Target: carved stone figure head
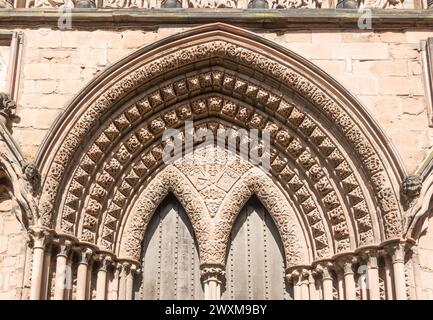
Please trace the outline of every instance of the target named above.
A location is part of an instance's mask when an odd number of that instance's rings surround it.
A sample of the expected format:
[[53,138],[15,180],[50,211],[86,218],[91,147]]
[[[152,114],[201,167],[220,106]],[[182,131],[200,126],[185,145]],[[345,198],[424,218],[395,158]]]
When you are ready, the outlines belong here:
[[24,173],[28,182],[29,182],[32,187],[34,193],[35,192],[36,193],[39,189],[41,177],[36,165],[32,164],[29,164],[24,167]]
[[11,115],[16,108],[16,103],[12,100],[9,97],[6,93],[1,92],[0,95],[0,111],[1,113],[5,113],[9,116]]

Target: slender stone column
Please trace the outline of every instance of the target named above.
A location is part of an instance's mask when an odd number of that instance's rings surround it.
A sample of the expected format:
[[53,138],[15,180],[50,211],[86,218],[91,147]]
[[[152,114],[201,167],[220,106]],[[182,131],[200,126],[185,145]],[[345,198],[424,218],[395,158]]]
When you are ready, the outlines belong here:
[[130,271],[128,275],[127,274],[126,285],[126,300],[133,300],[133,284],[134,276],[137,271],[137,268],[133,263],[130,268]]
[[386,291],[386,299],[389,300],[393,300],[394,298],[393,290],[392,275],[392,267],[390,259],[386,251],[387,250],[381,250],[381,254],[384,262],[384,279]]
[[312,269],[309,273],[308,282],[309,288],[310,300],[318,300],[319,298],[319,296],[316,287],[316,279],[315,281],[316,276],[316,272],[313,270]]
[[89,258],[89,264],[87,270],[87,283],[86,294],[87,300],[92,300],[94,299],[93,290],[93,284],[92,286],[94,274],[93,273],[93,267],[95,262],[93,256],[90,260]]
[[51,268],[52,248],[52,244],[48,243],[45,248],[44,260],[43,267],[43,273],[41,287],[41,300],[43,299],[48,300],[50,295],[49,281],[50,277]]
[[72,300],[73,282],[73,271],[72,273],[73,268],[72,263],[73,265],[73,257],[74,251],[71,250],[67,260],[66,277],[65,285],[66,283],[64,294],[64,300]]
[[107,270],[108,266],[112,263],[112,258],[108,255],[103,254],[98,257],[99,266],[98,264],[96,291],[96,300],[105,300],[106,298],[107,284]]
[[341,262],[342,264],[344,275],[344,285],[345,299],[348,300],[356,300],[356,287],[354,277],[354,272],[353,268],[354,264],[356,261],[353,256],[349,255],[344,257],[343,257]]
[[310,299],[309,288],[309,271],[306,269],[301,269],[300,272],[300,279],[301,295],[301,299],[304,300],[308,300]]
[[293,290],[293,300],[301,300],[302,298],[301,287],[300,278],[301,280],[300,274],[298,270],[293,270],[291,271],[286,271],[286,278],[288,283],[291,284],[292,284]]
[[67,270],[67,265],[68,257],[72,247],[72,242],[66,239],[60,239],[58,243],[59,251],[57,255],[56,266],[56,274],[54,296],[54,300],[63,300],[65,297],[65,290],[67,286],[67,272],[70,272],[70,270]]
[[79,261],[77,271],[77,277],[76,300],[85,300],[87,297],[88,275],[88,271],[90,260],[94,252],[89,248],[84,247],[80,247],[78,251],[79,257]]
[[118,300],[119,294],[119,281],[120,277],[121,265],[117,263],[116,263],[114,267],[114,273],[111,283],[110,281],[111,291],[109,298],[109,300]]
[[120,275],[119,288],[119,300],[126,300],[127,280],[127,277],[130,272],[130,270],[131,264],[126,262],[124,263],[122,263]]
[[322,286],[323,300],[333,300],[333,281],[331,271],[332,265],[333,264],[329,262],[325,262],[317,265],[317,269],[316,267],[317,272],[321,274],[322,282]]
[[41,292],[43,271],[43,267],[45,251],[45,247],[47,243],[50,239],[50,235],[48,231],[44,229],[40,228],[32,228],[30,231],[33,243],[33,257],[31,281],[30,298],[32,300],[41,300]]
[[380,300],[379,277],[378,264],[377,257],[378,259],[378,254],[377,250],[373,249],[368,249],[370,250],[363,251],[361,254],[362,259],[366,261],[367,269],[367,292],[370,300]]
[[221,300],[221,286],[224,280],[225,274],[225,270],[224,272],[223,266],[217,265],[203,265],[201,268],[201,280],[203,284],[204,288],[204,300]]
[[359,275],[359,279],[358,279],[360,287],[361,300],[368,300],[367,289],[367,278],[366,267],[364,264],[363,268],[363,272]]
[[395,292],[395,300],[407,300],[405,273],[404,260],[405,250],[403,245],[399,243],[393,245],[388,247],[390,251],[391,255],[393,271],[393,275]]
[[343,269],[339,260],[335,260],[333,266],[337,282],[338,300],[343,300],[345,299],[344,292],[344,284]]
[[342,273],[340,272],[338,272],[337,275],[338,293],[339,300],[343,300],[345,299],[344,286],[344,278]]

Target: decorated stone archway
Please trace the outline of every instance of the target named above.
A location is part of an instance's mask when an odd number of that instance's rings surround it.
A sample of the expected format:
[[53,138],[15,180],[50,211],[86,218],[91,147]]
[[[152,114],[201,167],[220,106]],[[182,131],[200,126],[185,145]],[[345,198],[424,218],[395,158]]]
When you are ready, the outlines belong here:
[[[379,299],[379,261],[393,260],[394,275],[387,298],[403,298],[406,294],[401,256],[404,249],[400,243],[403,217],[398,198],[404,172],[384,135],[359,102],[332,78],[303,58],[244,30],[223,24],[211,24],[170,37],[138,51],[106,70],[80,92],[57,121],[39,151],[37,162],[43,178],[34,233],[44,246],[47,235],[53,236],[57,249],[57,269],[71,263],[71,252],[80,257],[76,273],[77,299],[90,298],[85,284],[89,282],[90,261],[98,261],[96,299],[131,298],[132,271],[140,268],[137,253],[148,221],[157,205],[168,191],[173,191],[188,213],[199,243],[203,272],[221,277],[224,267],[224,256],[229,233],[240,206],[254,193],[260,198],[275,221],[284,244],[288,280],[295,286],[295,298],[332,297],[332,278],[336,277],[345,283],[346,291],[340,298],[353,298],[355,290],[354,266],[367,263],[370,285],[368,298]],[[195,128],[205,127],[212,131],[222,128],[234,128],[267,130],[271,137],[271,170],[269,174],[258,174],[259,180],[248,177],[259,169],[251,167],[240,175],[211,213],[206,205],[206,196],[195,189],[174,166],[165,166],[162,161],[163,142],[161,138],[166,128],[181,128],[193,119]],[[43,298],[41,275],[33,274],[32,299]],[[35,270],[43,270],[45,252],[41,250],[34,258]],[[58,299],[68,298],[66,291],[59,288],[53,295]],[[207,238],[216,227],[220,237],[209,242]],[[321,281],[320,294],[307,285]],[[107,295],[107,274],[111,287]],[[55,277],[67,277],[59,272]],[[218,297],[208,292],[207,297]]]

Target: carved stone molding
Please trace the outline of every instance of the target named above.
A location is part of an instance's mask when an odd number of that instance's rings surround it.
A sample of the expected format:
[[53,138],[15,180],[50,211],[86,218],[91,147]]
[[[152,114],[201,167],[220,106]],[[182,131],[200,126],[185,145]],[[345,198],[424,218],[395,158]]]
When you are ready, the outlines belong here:
[[[293,195],[309,215],[303,222],[314,236],[315,255],[323,257],[338,252],[351,249],[360,244],[367,244],[402,235],[402,225],[400,209],[396,195],[400,178],[399,165],[373,125],[367,128],[363,124],[370,120],[359,104],[332,79],[327,78],[310,64],[289,52],[284,52],[285,58],[267,42],[236,28],[220,25],[198,29],[170,39],[158,48],[148,47],[114,67],[109,76],[94,82],[94,94],[83,100],[78,97],[71,106],[77,119],[68,132],[53,131],[43,149],[53,154],[53,162],[42,152],[42,173],[45,178],[41,195],[39,210],[43,224],[49,227],[53,226],[56,211],[61,215],[59,230],[75,233],[82,226],[81,240],[111,246],[118,236],[117,229],[126,221],[125,212],[129,212],[134,196],[127,195],[132,185],[140,181],[152,187],[147,192],[152,195],[170,190],[167,185],[149,182],[150,174],[161,168],[162,146],[160,136],[165,128],[179,126],[188,118],[200,119],[216,117],[234,123],[242,123],[248,128],[263,128],[267,125],[275,134],[273,138],[277,156],[273,157],[273,175],[277,180],[286,178],[289,186],[295,188]],[[284,206],[281,201],[274,209],[290,264],[295,264],[305,243],[295,244],[296,233],[286,219],[292,215],[278,213]],[[149,201],[142,205],[149,214],[131,224],[133,232],[128,234],[133,240],[117,239],[124,246],[121,252],[127,257],[135,257],[140,244],[140,236],[156,203]],[[201,215],[190,216],[190,220],[203,218],[203,213],[220,218],[218,214],[207,208],[220,206],[225,211],[220,229],[222,238],[227,237],[231,219],[237,214],[214,198],[213,202],[201,203]],[[194,96],[211,90],[223,92],[221,104],[195,100]],[[225,239],[211,248],[218,253],[208,261],[221,263]],[[210,72],[202,73],[196,67],[205,61],[215,64]],[[102,212],[108,212],[103,221],[109,228],[103,228],[103,233],[98,235]],[[197,200],[183,203],[193,213]],[[294,163],[298,172],[293,175],[285,164]],[[260,186],[250,185],[241,187],[260,193]],[[287,97],[294,94],[304,98],[289,102]],[[162,80],[168,73],[175,83],[167,83]],[[329,249],[328,233],[335,243],[335,248]],[[383,230],[373,230],[373,218],[377,225],[383,225]],[[323,215],[327,215],[329,225],[323,226]],[[254,79],[253,74],[263,74],[265,79]],[[88,200],[82,201],[82,192],[90,195]],[[231,70],[234,65],[241,66],[240,71]],[[142,96],[133,96],[132,92],[144,92]],[[67,189],[66,194],[59,194],[61,188]],[[233,104],[233,98],[240,100],[240,104]],[[277,121],[267,121],[271,114]],[[203,247],[211,246],[198,239]],[[174,107],[174,101],[185,104]],[[272,88],[274,83],[278,83],[278,90]],[[63,120],[72,115],[67,111]],[[326,126],[336,128],[327,132]],[[191,221],[198,225],[205,222]],[[142,54],[144,59],[135,59]],[[357,239],[350,238],[355,233]],[[140,158],[141,163],[133,162]]]

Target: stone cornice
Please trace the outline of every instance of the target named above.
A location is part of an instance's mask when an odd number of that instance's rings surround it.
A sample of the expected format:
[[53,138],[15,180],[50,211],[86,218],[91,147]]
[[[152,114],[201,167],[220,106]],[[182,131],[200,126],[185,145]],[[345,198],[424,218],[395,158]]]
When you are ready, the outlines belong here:
[[[321,9],[257,10],[235,9],[135,9],[74,9],[72,13],[72,29],[131,29],[154,30],[161,26],[192,26],[209,23],[222,22],[251,29],[266,29],[270,30],[287,29],[358,29],[357,23],[362,13],[356,10],[340,9]],[[372,9],[372,23],[373,29],[387,30],[392,29],[420,29],[433,27],[433,10],[395,9]],[[2,9],[0,13],[0,28],[16,28],[27,27],[31,28],[46,27],[56,29],[60,15],[58,9]]]

